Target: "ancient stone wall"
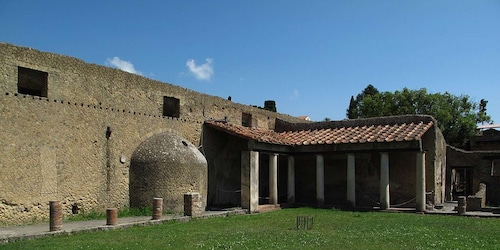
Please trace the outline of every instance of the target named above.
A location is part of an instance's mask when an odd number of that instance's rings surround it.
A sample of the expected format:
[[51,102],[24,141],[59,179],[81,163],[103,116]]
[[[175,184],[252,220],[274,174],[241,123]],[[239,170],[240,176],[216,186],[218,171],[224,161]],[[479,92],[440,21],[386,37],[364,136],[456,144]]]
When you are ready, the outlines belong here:
[[[0,126],[3,130],[0,134],[0,224],[17,224],[46,219],[48,215],[48,201],[61,199],[66,216],[76,211],[103,210],[107,207],[124,207],[129,205],[129,167],[132,153],[141,142],[158,133],[174,130],[195,145],[199,145],[203,121],[209,119],[227,119],[230,123],[242,124],[242,113],[251,114],[254,126],[267,129],[274,127],[275,118],[292,121],[297,120],[292,117],[236,103],[217,97],[207,95],[119,70],[84,62],[76,58],[37,51],[33,49],[0,43]],[[43,72],[47,75],[46,95],[28,95],[19,93],[18,84],[20,67]],[[178,100],[177,117],[164,116],[164,97]]]
[[487,151],[500,150],[500,131],[499,131],[495,129],[490,129],[483,131],[479,131],[476,135],[471,137],[470,140],[470,150],[473,151]]
[[203,138],[204,142],[210,142],[210,147],[205,143],[202,150],[208,162],[208,173],[209,177],[208,190],[208,197],[207,202],[208,206],[219,207],[232,206],[241,205],[241,151],[247,150],[248,142],[240,138],[231,136],[223,132],[209,128],[208,127],[203,134]]
[[474,178],[473,183],[473,192],[477,192],[480,190],[480,186],[483,182],[486,186],[486,201],[487,205],[494,206],[500,206],[500,176],[492,170],[492,164],[500,164],[500,152],[493,156],[483,155],[482,159],[477,162],[477,166],[475,166]]
[[[449,146],[447,149],[447,155],[448,179],[452,177],[451,168],[469,168],[473,177],[472,180],[471,190],[470,194],[474,194],[479,191],[481,183],[486,184],[486,203],[489,205],[496,206],[500,205],[500,187],[499,183],[500,177],[494,170],[494,165],[500,163],[500,152],[496,151],[467,151],[455,148]],[[451,179],[450,182],[451,187]]]
[[441,132],[438,128],[436,123],[425,133],[422,139],[423,149],[425,152],[426,181],[427,203],[434,204],[440,204],[446,201],[446,173],[447,175],[446,166],[446,142]]

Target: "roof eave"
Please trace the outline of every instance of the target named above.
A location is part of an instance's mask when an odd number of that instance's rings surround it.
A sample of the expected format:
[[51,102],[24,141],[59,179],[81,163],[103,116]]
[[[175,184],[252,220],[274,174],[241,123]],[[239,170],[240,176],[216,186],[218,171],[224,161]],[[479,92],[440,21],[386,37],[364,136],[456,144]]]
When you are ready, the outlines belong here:
[[335,152],[344,153],[351,152],[349,153],[362,152],[375,152],[415,151],[422,151],[422,145],[421,140],[413,140],[411,141],[376,142],[370,143],[358,143],[336,144],[309,145],[294,148],[294,152],[299,153],[320,153]]
[[371,152],[413,152],[422,151],[422,142],[420,138],[415,140],[407,141],[379,142],[367,143],[328,144],[304,145],[297,146],[273,144],[251,140],[248,141],[248,150],[254,151],[275,153],[292,154],[331,153],[353,153],[360,152],[358,153]]

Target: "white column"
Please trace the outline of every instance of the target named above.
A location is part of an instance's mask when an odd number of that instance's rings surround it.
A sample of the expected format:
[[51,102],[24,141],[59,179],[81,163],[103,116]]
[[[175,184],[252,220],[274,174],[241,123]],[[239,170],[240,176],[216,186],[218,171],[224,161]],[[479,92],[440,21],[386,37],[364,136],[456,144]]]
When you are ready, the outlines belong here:
[[243,151],[241,155],[241,205],[243,209],[247,209],[251,213],[258,212],[259,198],[259,159],[259,153],[255,151]]
[[288,180],[287,185],[288,183],[287,194],[287,202],[290,203],[295,203],[295,168],[294,157],[292,156],[288,156]]
[[269,157],[269,203],[272,204],[277,205],[278,203],[278,173],[277,175],[278,170],[277,165],[278,167],[278,154],[270,154]]
[[316,158],[316,195],[317,205],[319,206],[323,206],[325,201],[324,194],[324,159],[323,155],[317,155]]
[[425,152],[417,152],[416,157],[416,210],[420,212],[421,212],[425,211],[426,199],[426,194],[425,196],[426,191],[425,178]]
[[389,158],[388,153],[384,152],[385,153],[381,153],[380,180],[380,208],[383,210],[390,208],[390,201],[389,180]]
[[347,157],[347,199],[350,206],[354,207],[356,206],[356,202],[355,175],[355,155],[353,154],[348,154]]

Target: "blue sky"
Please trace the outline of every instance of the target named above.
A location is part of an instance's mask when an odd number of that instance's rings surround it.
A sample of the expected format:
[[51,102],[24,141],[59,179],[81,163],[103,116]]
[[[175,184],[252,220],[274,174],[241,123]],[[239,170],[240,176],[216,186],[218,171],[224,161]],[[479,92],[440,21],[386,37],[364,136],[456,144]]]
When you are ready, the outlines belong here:
[[263,106],[265,100],[276,100],[278,112],[296,116],[307,115],[318,121],[327,117],[335,120],[344,119],[350,97],[359,93],[370,83],[381,91],[396,91],[406,87],[412,89],[426,88],[431,93],[447,91],[455,95],[467,95],[477,102],[483,98],[488,100],[487,111],[498,124],[500,119],[500,1],[463,0],[441,1],[332,1],[259,0],[249,1],[224,0],[210,1],[183,0],[175,1],[70,1],[0,0],[0,41],[79,58],[87,62],[119,68],[151,78],[223,98],[231,96],[233,101],[245,104]]

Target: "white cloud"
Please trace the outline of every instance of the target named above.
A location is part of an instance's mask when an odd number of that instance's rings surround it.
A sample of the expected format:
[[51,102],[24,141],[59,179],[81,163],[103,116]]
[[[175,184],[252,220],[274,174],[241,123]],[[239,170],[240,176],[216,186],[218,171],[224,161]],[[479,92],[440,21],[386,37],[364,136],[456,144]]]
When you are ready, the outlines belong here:
[[295,88],[291,94],[290,94],[289,98],[293,100],[295,100],[299,98],[300,94],[298,90],[296,89]]
[[210,80],[211,78],[214,74],[213,63],[213,59],[209,58],[207,58],[205,63],[200,65],[196,65],[195,61],[192,59],[188,59],[186,63],[186,67],[188,67],[189,71],[199,80]]
[[113,66],[121,70],[131,73],[139,75],[142,75],[142,72],[136,70],[134,66],[131,62],[123,60],[116,56],[111,59],[109,57],[106,61],[106,64],[109,65]]

